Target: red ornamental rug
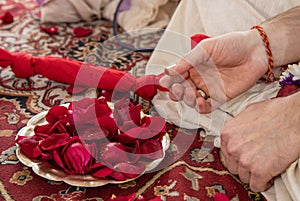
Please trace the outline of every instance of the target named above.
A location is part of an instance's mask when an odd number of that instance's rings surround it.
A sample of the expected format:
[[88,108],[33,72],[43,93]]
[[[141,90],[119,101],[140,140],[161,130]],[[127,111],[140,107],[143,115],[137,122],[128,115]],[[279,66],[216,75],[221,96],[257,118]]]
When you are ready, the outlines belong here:
[[[164,201],[179,200],[185,201],[224,200],[238,201],[257,200],[265,200],[261,194],[251,192],[248,186],[242,184],[238,177],[229,173],[223,165],[217,148],[210,149],[213,143],[213,139],[200,137],[199,131],[189,131],[178,128],[173,125],[168,125],[167,130],[172,140],[164,160],[154,172],[148,173],[130,182],[119,184],[110,184],[99,187],[85,187],[71,186],[60,181],[47,180],[35,174],[31,168],[23,165],[16,156],[15,136],[21,128],[25,126],[29,119],[40,112],[47,110],[53,106],[69,102],[73,99],[67,92],[67,85],[51,81],[39,75],[26,79],[17,78],[9,67],[5,69],[0,68],[0,196],[0,200],[15,201],[62,201],[66,200],[95,201],[105,201],[113,197],[128,196],[136,192],[136,196],[143,196],[146,201],[157,197]],[[40,28],[39,15],[39,9],[34,0],[0,0],[0,16],[4,15],[9,10],[14,18],[13,22],[0,24],[0,39],[1,47],[10,51],[20,51],[29,53],[35,56],[44,56],[48,55],[69,58],[82,61],[84,60],[93,64],[128,72],[136,76],[143,75],[145,66],[151,54],[147,53],[127,52],[115,40],[111,40],[112,36],[112,27],[111,22],[104,20],[95,21],[91,23],[80,22],[80,23],[56,25],[58,32],[52,36]],[[77,37],[73,33],[73,29],[77,27],[90,28],[94,31],[90,36]],[[159,35],[150,34],[132,39],[131,44],[141,40],[153,42],[159,40]],[[148,102],[142,101],[144,111],[150,111]],[[93,93],[96,91],[86,91],[85,93]]]

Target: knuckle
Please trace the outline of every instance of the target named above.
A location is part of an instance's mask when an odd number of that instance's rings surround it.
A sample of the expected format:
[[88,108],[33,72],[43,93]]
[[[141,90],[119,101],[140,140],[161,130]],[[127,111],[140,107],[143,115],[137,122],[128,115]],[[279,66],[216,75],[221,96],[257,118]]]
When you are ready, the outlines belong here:
[[234,146],[232,146],[228,145],[227,148],[227,152],[229,156],[236,155],[237,151],[236,147]]
[[251,161],[245,158],[241,158],[239,161],[239,166],[242,168],[249,170],[250,169],[250,165],[251,163],[249,162]]

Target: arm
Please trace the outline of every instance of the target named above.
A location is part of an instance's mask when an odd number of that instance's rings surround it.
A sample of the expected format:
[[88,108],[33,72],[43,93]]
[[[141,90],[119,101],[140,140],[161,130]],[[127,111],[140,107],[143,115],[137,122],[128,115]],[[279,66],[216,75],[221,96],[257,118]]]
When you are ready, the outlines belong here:
[[280,66],[299,61],[300,59],[300,39],[299,35],[300,31],[300,6],[296,6],[298,7],[293,8],[266,21],[261,24],[265,31],[268,36],[271,47],[271,50],[273,54],[274,62],[274,66]]

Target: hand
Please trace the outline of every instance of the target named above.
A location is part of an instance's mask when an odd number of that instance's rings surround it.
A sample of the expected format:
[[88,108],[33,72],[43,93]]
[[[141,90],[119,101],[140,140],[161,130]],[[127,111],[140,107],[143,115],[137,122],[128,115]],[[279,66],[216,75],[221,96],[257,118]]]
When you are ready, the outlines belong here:
[[[183,100],[188,105],[197,109],[201,113],[208,113],[215,109],[225,102],[239,95],[254,85],[257,81],[267,70],[268,61],[264,46],[259,34],[256,30],[251,30],[244,32],[236,32],[217,37],[206,39],[202,41],[190,52],[179,61],[175,67],[166,70],[167,75],[161,79],[160,84],[165,87],[170,89],[170,98],[175,101]],[[196,92],[199,88],[206,94],[205,98]]]
[[253,104],[248,107],[235,118],[226,123],[221,133],[221,150],[225,158],[226,165],[231,173],[238,174],[242,182],[249,183],[252,190],[257,192],[266,190],[272,183],[272,179],[287,169],[289,165],[299,158],[300,154],[300,134],[299,136],[300,125],[299,121],[300,117],[300,92],[287,97],[279,98]]

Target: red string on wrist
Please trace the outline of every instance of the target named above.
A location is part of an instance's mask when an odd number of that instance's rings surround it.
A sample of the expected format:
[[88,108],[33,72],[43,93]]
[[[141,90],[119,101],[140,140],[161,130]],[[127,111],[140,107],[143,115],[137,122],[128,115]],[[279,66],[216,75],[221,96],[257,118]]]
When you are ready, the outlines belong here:
[[273,72],[274,65],[273,64],[273,56],[271,50],[269,41],[267,36],[265,32],[261,26],[260,25],[256,25],[251,28],[252,29],[257,29],[263,41],[268,58],[268,71],[266,73],[266,81],[271,82],[275,80],[275,76]]

